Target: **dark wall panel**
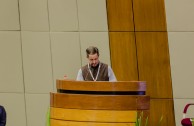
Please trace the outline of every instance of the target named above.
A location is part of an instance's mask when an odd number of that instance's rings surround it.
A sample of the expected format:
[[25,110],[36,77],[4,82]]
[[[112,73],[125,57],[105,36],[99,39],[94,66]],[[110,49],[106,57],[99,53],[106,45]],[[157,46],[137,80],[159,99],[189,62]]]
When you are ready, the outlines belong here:
[[135,31],[166,31],[166,22],[165,7],[164,0],[133,0],[133,6],[135,26]]
[[151,99],[150,104],[150,106],[151,110],[150,108],[149,122],[149,126],[157,126],[161,119],[161,121],[160,126],[176,126],[175,123],[174,108],[174,104],[172,99]]
[[147,93],[151,98],[150,107],[150,111],[145,111],[144,114],[149,117],[149,126],[157,126],[159,121],[162,115],[163,119],[160,126],[175,126],[174,110],[172,90],[172,82],[171,77],[169,52],[168,43],[168,39],[166,22],[165,7],[164,0],[107,0],[107,8],[109,32],[110,43],[111,59],[112,66],[115,73],[119,81],[129,81],[133,80],[146,81],[147,83]]
[[133,17],[132,8],[132,4],[131,0],[107,0],[108,23],[109,31],[134,31]]
[[147,82],[147,91],[151,98],[172,98],[172,88],[170,68],[170,62],[168,46],[167,32],[136,32],[136,37],[137,51],[139,74],[139,80],[146,80]]
[[112,67],[115,73],[118,80],[121,81],[125,81],[138,80],[138,71],[137,66],[136,49],[134,32],[109,32],[110,43],[111,57]]

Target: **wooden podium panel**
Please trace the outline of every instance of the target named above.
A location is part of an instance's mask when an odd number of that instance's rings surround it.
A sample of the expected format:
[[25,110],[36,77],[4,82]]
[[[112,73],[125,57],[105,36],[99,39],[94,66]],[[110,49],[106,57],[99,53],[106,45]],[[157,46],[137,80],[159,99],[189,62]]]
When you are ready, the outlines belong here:
[[137,114],[139,110],[149,110],[150,102],[150,98],[146,94],[146,83],[142,81],[120,82],[107,82],[79,81],[61,80],[57,80],[57,93],[50,93],[50,121],[51,126],[93,126],[126,126],[124,125],[134,126],[137,118]]
[[[55,108],[51,107],[51,115],[50,113],[51,118],[56,119],[63,120],[76,121],[74,120],[82,122],[86,121],[93,122],[112,122],[110,123],[119,122],[134,122],[136,121],[137,113],[135,110],[121,111],[123,110],[117,111],[119,110],[111,110],[113,111],[107,110],[93,110],[75,109],[71,109]],[[77,114],[78,113],[80,114]]]
[[50,121],[50,125],[53,126],[135,126],[135,123],[110,123],[96,122],[85,122],[71,121],[66,121],[51,119]]
[[93,110],[94,109],[99,110],[97,109],[104,110],[145,110],[149,109],[149,100],[150,100],[149,96],[138,96],[138,97],[135,95],[101,95],[79,94],[75,94],[57,93],[51,93],[50,96],[50,106],[53,107],[61,108],[76,109],[89,109]]

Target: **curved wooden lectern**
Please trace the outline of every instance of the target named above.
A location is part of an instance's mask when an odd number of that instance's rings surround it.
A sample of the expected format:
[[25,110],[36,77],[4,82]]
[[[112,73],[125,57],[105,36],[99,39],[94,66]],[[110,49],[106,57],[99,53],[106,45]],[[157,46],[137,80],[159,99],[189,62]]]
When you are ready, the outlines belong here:
[[140,81],[128,81],[108,82],[100,81],[96,82],[92,81],[79,81],[61,80],[57,80],[57,93],[50,93],[50,122],[51,126],[135,126],[137,115],[137,111],[142,110],[149,110],[150,98],[146,94],[146,82]]

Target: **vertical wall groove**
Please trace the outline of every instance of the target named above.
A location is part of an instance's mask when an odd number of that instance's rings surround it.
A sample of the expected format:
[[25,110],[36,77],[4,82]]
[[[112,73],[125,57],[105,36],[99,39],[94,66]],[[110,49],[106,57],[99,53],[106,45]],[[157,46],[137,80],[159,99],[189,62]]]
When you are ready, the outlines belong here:
[[[140,80],[139,76],[139,72],[138,61],[138,55],[137,48],[137,44],[136,40],[137,42],[136,37],[136,32],[134,31],[135,44],[136,50],[137,64],[138,78],[138,80]],[[134,9],[133,0],[131,0],[132,4],[132,8],[133,18],[134,25],[132,26],[134,26],[134,30],[136,29],[135,25],[136,27],[135,22],[136,24],[135,20],[134,15],[135,17],[134,13]]]

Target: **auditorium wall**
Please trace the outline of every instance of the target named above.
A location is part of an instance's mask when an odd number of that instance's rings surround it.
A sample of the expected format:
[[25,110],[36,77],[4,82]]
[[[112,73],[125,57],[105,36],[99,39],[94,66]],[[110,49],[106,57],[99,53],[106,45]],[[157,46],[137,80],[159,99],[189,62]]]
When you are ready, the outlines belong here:
[[[144,65],[141,60],[147,61],[138,57],[134,57],[133,53],[136,53],[133,47],[141,52],[139,53],[141,57],[145,51],[143,47],[151,46],[153,44],[142,46],[141,42],[143,42],[142,35],[148,41],[150,36],[145,34],[141,29],[136,35],[137,39],[133,38],[135,32],[133,27],[121,24],[124,30],[131,29],[129,35],[126,31],[125,34],[118,34],[118,29],[114,29],[114,23],[120,19],[116,19],[110,22],[108,12],[108,2],[112,0],[20,0],[1,0],[0,3],[0,89],[0,104],[4,106],[7,112],[7,126],[42,126],[46,124],[46,116],[49,106],[49,92],[56,92],[56,87],[55,83],[56,79],[63,79],[65,74],[70,79],[75,79],[79,68],[87,63],[87,59],[85,54],[85,50],[88,46],[93,45],[99,47],[100,53],[100,60],[112,66],[115,73],[119,78],[119,80],[127,80],[128,75],[133,75],[129,80],[134,78],[141,80],[145,77],[149,78],[148,82],[153,82],[152,76],[141,74],[146,68],[142,67],[138,72],[134,69],[138,66]],[[192,13],[194,4],[193,0],[160,0],[164,5],[166,24],[166,33],[162,40],[154,34],[150,35],[154,38],[160,42],[169,42],[165,45],[169,48],[160,47],[169,51],[168,56],[170,65],[170,76],[169,81],[172,87],[171,91],[172,95],[173,107],[176,124],[176,126],[181,126],[180,122],[182,118],[183,107],[190,102],[194,103],[194,97],[193,88],[194,80],[192,75],[194,75],[194,59],[192,55],[194,51],[191,47],[194,47],[194,17]],[[118,38],[126,42],[139,42],[139,46],[129,43],[125,43],[123,47],[129,44],[132,53],[126,53],[126,62],[134,60],[132,66],[126,66],[130,70],[123,77],[119,75],[119,65],[117,68],[116,61],[121,57],[111,57],[112,50],[118,48],[112,48],[112,44],[121,46],[119,41],[115,41],[114,37]],[[134,8],[126,8],[126,14],[130,14]],[[192,116],[193,108],[188,111],[188,116]],[[121,1],[130,2],[134,4],[133,0],[119,0]],[[128,18],[127,22],[134,22],[136,20]],[[160,96],[159,92],[153,92],[154,96]],[[170,97],[163,91],[164,98]],[[143,28],[152,29],[146,25],[143,25]],[[152,88],[149,88],[149,94],[152,94]],[[112,23],[112,29],[110,29],[110,23]],[[120,50],[122,54],[126,50]],[[137,3],[143,0],[136,0]],[[125,62],[124,58],[119,59]],[[164,76],[159,74],[156,77]],[[155,87],[159,90],[161,87]],[[156,29],[154,32],[159,33]],[[152,3],[152,0],[147,1]],[[126,67],[121,67],[122,70]],[[158,73],[163,73],[159,70]]]

